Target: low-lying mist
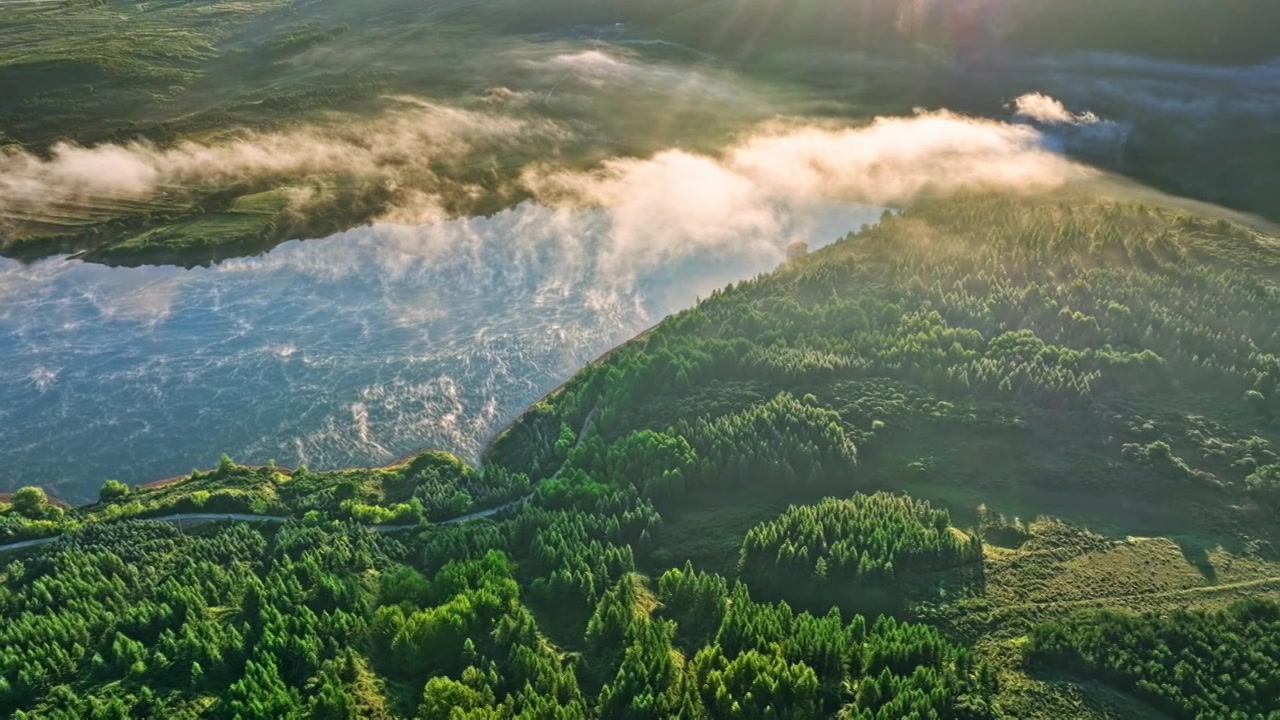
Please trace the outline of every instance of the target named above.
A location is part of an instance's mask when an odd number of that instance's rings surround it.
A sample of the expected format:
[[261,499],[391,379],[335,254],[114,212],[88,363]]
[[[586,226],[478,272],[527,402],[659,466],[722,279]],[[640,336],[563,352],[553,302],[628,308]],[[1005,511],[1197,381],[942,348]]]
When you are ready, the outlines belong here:
[[[326,239],[289,242],[262,256],[229,260],[209,268],[112,268],[53,259],[27,266],[5,260],[0,274],[0,488],[41,481],[68,499],[86,499],[105,476],[140,482],[211,464],[222,451],[241,459],[325,468],[382,462],[417,449],[440,446],[475,460],[483,443],[513,416],[595,356],[721,285],[776,267],[791,239],[821,246],[878,217],[886,206],[975,188],[1028,193],[1087,178],[1092,172],[1043,148],[1044,136],[1031,126],[979,120],[939,111],[854,125],[786,119],[753,128],[714,153],[674,148],[643,157],[613,157],[585,169],[544,161],[528,164],[513,178],[532,198],[487,218],[446,218],[441,195],[422,189],[412,203],[389,207],[384,219]],[[282,155],[260,164],[243,140],[165,155],[154,148],[95,148],[84,153],[131,153],[129,162],[214,174],[233,168],[277,172]],[[362,143],[340,142],[297,156],[315,164],[348,152],[347,170],[382,173],[383,146],[368,136]],[[490,121],[477,126],[501,132],[457,131],[443,147],[557,134],[558,125]],[[368,128],[394,127],[388,138],[429,137],[375,121]],[[323,146],[325,134],[310,131],[291,135]]]
[[[746,81],[734,82],[720,70],[647,62],[625,50],[594,49],[510,58],[515,87],[492,86],[452,102],[403,95],[386,97],[383,110],[366,117],[334,117],[276,132],[242,131],[211,139],[162,145],[148,142],[83,146],[60,142],[43,155],[20,149],[0,150],[0,219],[54,217],[70,206],[97,208],[116,200],[145,201],[232,187],[248,190],[287,188],[297,212],[323,214],[336,187],[379,187],[378,207],[367,208],[348,224],[366,220],[403,225],[428,223],[532,200],[558,210],[600,209],[608,215],[610,228],[604,271],[614,274],[664,261],[681,248],[721,248],[747,233],[762,237],[779,234],[788,222],[832,201],[895,207],[921,197],[977,189],[1034,193],[1094,174],[1058,153],[1054,139],[1029,124],[971,117],[944,110],[919,110],[906,115],[857,118],[813,117],[787,112],[793,102],[771,98]],[[671,118],[711,113],[713,104],[724,108],[718,125],[676,125]]]
[[[0,240],[6,225],[112,211],[115,203],[167,203],[175,198],[286,189],[298,214],[333,213],[331,198],[345,187],[376,187],[377,206],[335,221],[328,237],[287,242],[267,253],[187,270],[171,267],[111,268],[58,258],[27,264],[0,259],[0,489],[41,482],[69,499],[87,499],[106,476],[141,482],[214,463],[223,451],[241,460],[332,467],[382,462],[419,448],[442,447],[472,458],[505,422],[596,355],[722,285],[777,267],[791,239],[820,246],[915,199],[973,192],[1035,193],[1110,179],[1078,158],[1122,161],[1146,143],[1152,118],[1117,100],[1127,88],[1158,95],[1165,69],[1137,68],[1103,93],[1078,65],[1035,64],[1036,81],[1011,82],[993,98],[949,110],[925,89],[878,100],[875,83],[900,91],[894,63],[848,56],[826,66],[805,65],[805,78],[740,68],[679,48],[558,38],[490,43],[467,55],[460,44],[442,51],[468,58],[449,73],[431,66],[358,112],[334,110],[251,127],[233,127],[163,142],[139,140],[0,149]],[[319,46],[298,57],[325,67],[341,60],[337,46]],[[1132,197],[1161,198],[1113,183]],[[1210,85],[1238,88],[1216,75]]]
[[[294,212],[323,221],[280,225],[325,234],[374,219],[407,224],[492,212],[525,200],[610,206],[625,214],[648,200],[633,197],[636,183],[672,184],[670,174],[681,175],[683,205],[660,217],[679,234],[712,218],[734,192],[751,210],[732,209],[733,222],[768,223],[768,205],[839,199],[885,204],[908,202],[920,193],[946,193],[972,185],[1009,190],[1041,189],[1088,173],[1060,157],[1063,153],[1113,169],[1166,180],[1165,188],[1210,186],[1195,179],[1217,169],[1150,161],[1153,151],[1185,156],[1201,144],[1220,152],[1230,136],[1211,123],[1228,116],[1237,124],[1278,116],[1274,66],[1220,69],[1099,55],[1013,59],[998,65],[953,68],[832,52],[737,65],[659,40],[458,36],[437,43],[443,60],[433,64],[413,45],[372,50],[359,36],[343,34],[284,63],[298,69],[376,64],[399,79],[359,112],[306,113],[256,129],[225,128],[174,141],[79,144],[64,140],[45,148],[0,147],[0,236],[85,218],[95,222],[110,218],[117,202],[200,200],[209,193],[286,189]],[[1236,207],[1265,210],[1239,181],[1224,176],[1216,185],[1243,196]],[[1262,162],[1270,148],[1259,144],[1242,162]],[[933,92],[941,75],[957,88],[955,93]],[[1196,135],[1179,128],[1186,113]],[[943,110],[959,98],[964,111]]]
[[527,150],[539,143],[546,147],[568,132],[548,121],[453,108],[417,98],[395,97],[386,99],[391,108],[372,119],[335,119],[329,123],[304,126],[280,133],[244,132],[218,142],[185,141],[166,147],[144,141],[86,147],[64,142],[53,146],[46,159],[21,149],[0,150],[0,216],[18,213],[37,213],[43,208],[67,202],[91,203],[121,199],[138,200],[173,192],[188,192],[228,185],[266,183],[288,186],[318,177],[336,181],[346,178],[371,179],[392,185],[414,183],[430,188],[449,182],[432,171],[432,163],[455,161],[470,154],[512,152],[517,143]]

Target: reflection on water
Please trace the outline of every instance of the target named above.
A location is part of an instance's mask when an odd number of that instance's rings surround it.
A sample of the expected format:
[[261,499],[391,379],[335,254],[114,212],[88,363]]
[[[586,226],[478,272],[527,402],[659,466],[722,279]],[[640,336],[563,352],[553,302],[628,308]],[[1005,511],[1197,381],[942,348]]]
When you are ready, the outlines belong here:
[[636,275],[619,275],[617,254],[607,245],[608,221],[603,215],[554,213],[539,206],[525,205],[496,215],[425,226],[380,226],[356,229],[325,240],[286,243],[267,255],[189,271],[172,267],[112,268],[58,259],[27,266],[0,259],[0,491],[37,483],[72,501],[89,500],[106,477],[141,482],[213,465],[223,451],[242,461],[305,464],[315,469],[379,463],[421,448],[445,448],[472,459],[501,425],[596,355],[722,284],[774,267],[788,241],[799,236],[819,246],[878,216],[877,209],[831,205],[767,237],[738,237],[730,244],[671,253]]

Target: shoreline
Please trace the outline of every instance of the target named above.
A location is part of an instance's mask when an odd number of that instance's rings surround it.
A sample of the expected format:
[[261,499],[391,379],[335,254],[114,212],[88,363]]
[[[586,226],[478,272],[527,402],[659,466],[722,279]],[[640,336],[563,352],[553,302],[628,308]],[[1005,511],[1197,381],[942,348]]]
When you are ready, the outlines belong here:
[[[526,406],[485,442],[473,467],[479,472],[483,473],[484,462],[496,443],[535,405],[563,391],[567,384],[585,369],[603,362],[622,347],[651,334],[663,320],[684,310],[679,310],[665,316],[630,338],[610,348],[580,367],[570,376]],[[406,465],[414,459],[428,453],[441,452],[456,457],[453,452],[437,448],[421,448],[398,457],[384,464],[368,466],[355,466],[313,471],[319,473],[339,473],[343,472],[387,470]],[[191,477],[191,473],[176,475],[129,485],[131,492],[146,492],[177,484]],[[49,502],[65,510],[89,507],[98,504],[96,500],[77,504],[64,500],[41,485],[35,485],[44,491]],[[275,470],[287,476],[291,476],[297,469],[277,464]],[[0,502],[6,502],[16,491],[0,492]],[[254,470],[260,470],[269,466],[265,464],[241,465]],[[197,470],[201,472],[212,472],[215,468]]]

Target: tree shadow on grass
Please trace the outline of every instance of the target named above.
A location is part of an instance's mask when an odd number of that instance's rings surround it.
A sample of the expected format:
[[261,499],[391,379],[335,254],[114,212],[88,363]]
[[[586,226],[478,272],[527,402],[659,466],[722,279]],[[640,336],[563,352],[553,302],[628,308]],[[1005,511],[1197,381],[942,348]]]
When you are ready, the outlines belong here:
[[1208,549],[1201,544],[1178,538],[1171,538],[1178,546],[1184,559],[1202,575],[1208,583],[1215,584],[1219,581],[1217,572],[1209,556]]
[[[1071,718],[1085,709],[1091,717],[1113,720],[1166,720],[1169,716],[1134,695],[1095,679],[1088,679],[1048,669],[1024,667],[1030,677],[1043,684],[1027,698],[1033,702],[1037,711],[1049,717],[1049,713]],[[1015,713],[1023,708],[1013,707]]]

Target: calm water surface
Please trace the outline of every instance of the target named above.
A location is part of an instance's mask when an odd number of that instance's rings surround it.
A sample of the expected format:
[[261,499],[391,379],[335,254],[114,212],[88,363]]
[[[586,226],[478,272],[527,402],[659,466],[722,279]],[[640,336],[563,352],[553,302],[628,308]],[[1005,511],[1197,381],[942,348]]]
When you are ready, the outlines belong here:
[[597,355],[723,284],[776,266],[788,241],[799,236],[819,246],[878,216],[879,210],[835,205],[771,237],[742,237],[718,248],[669,253],[636,266],[609,249],[607,218],[591,213],[565,214],[528,204],[489,218],[464,219],[427,226],[373,226],[321,240],[290,242],[261,257],[233,260],[211,268],[111,268],[59,258],[30,265],[0,259],[0,491],[35,483],[71,501],[90,500],[107,477],[138,483],[213,465],[223,451],[243,462],[275,461],[321,469],[385,462],[418,449],[444,448],[474,460],[486,441],[516,414]]

